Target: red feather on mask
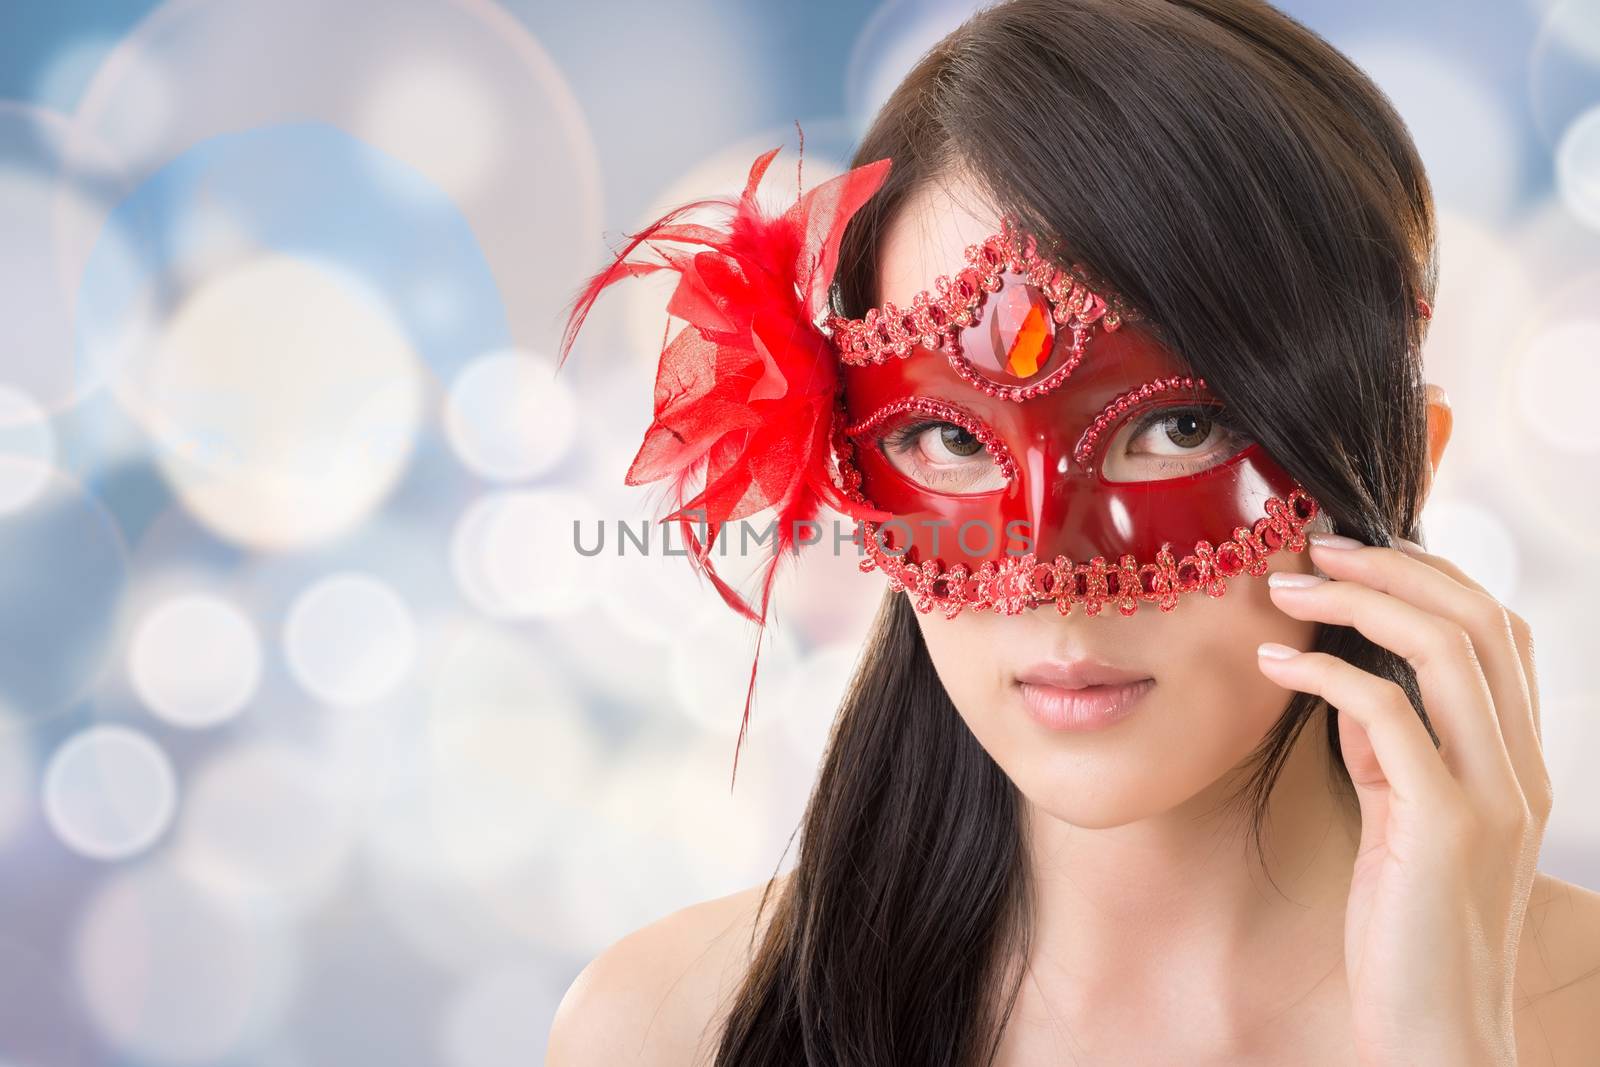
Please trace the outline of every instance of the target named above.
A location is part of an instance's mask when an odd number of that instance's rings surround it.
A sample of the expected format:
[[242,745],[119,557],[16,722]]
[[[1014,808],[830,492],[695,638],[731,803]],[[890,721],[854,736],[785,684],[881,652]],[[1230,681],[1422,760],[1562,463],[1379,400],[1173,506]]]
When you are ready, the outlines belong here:
[[[831,434],[838,383],[839,351],[816,324],[827,298],[845,224],[888,178],[890,159],[857,167],[807,192],[780,216],[768,215],[756,203],[755,192],[780,147],[756,158],[741,196],[708,198],[680,205],[634,235],[612,263],[588,280],[573,303],[558,355],[562,366],[594,301],[610,284],[665,269],[680,275],[666,311],[687,323],[661,351],[654,389],[654,418],[624,480],[628,485],[666,482],[674,509],[660,521],[679,521],[693,567],[706,576],[728,605],[759,627],[734,763],[748,727],[761,641],[778,563],[796,551],[797,532],[827,505],[851,517],[883,522],[890,516],[846,498],[833,483]],[[753,605],[715,572],[711,548],[725,524],[773,508],[776,527],[770,556],[761,564],[759,606]],[[717,208],[725,218],[721,225],[679,222],[686,212]],[[643,244],[661,260],[628,258]]]

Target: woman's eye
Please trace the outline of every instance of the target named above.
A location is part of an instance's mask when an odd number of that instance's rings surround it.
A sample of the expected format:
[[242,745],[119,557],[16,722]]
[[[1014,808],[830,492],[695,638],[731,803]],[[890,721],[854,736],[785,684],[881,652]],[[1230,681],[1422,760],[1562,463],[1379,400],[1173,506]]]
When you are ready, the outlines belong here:
[[949,423],[943,423],[937,429],[939,446],[954,456],[971,456],[983,447],[981,442],[965,428]]
[[1193,475],[1218,465],[1238,454],[1249,440],[1229,425],[1216,407],[1205,405],[1186,405],[1158,409],[1134,420],[1125,430],[1114,435],[1102,467],[1103,476],[1110,481],[1149,481]]
[[1154,454],[1180,454],[1191,453],[1207,444],[1222,427],[1207,414],[1198,409],[1181,409],[1175,413],[1161,415],[1143,428],[1143,433],[1135,439],[1135,444]]
[[983,442],[967,428],[948,421],[926,420],[908,424],[890,431],[881,438],[880,445],[884,455],[895,468],[915,483],[929,489],[959,494],[988,492],[1005,487],[1006,478]]

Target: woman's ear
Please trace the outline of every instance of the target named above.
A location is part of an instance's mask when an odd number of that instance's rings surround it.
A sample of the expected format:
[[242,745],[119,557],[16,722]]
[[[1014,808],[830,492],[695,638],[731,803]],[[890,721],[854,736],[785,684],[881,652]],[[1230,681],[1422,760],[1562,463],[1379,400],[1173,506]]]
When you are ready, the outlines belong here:
[[1427,478],[1423,491],[1423,503],[1427,499],[1432,487],[1433,481],[1452,431],[1453,417],[1448,397],[1443,388],[1432,382],[1425,384],[1427,408],[1427,432],[1429,459]]

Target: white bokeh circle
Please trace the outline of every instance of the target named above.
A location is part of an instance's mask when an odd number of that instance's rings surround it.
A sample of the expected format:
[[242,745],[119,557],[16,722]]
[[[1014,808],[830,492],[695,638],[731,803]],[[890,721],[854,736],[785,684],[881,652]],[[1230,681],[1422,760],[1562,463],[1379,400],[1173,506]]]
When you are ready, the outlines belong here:
[[224,271],[196,286],[165,323],[158,341],[117,383],[118,397],[154,441],[161,469],[187,508],[216,533],[236,543],[271,549],[295,548],[333,539],[363,521],[397,483],[412,452],[422,413],[423,387],[420,360],[381,296],[348,270],[304,256],[262,254]]
[[228,601],[206,592],[181,593],[152,606],[136,622],[128,653],[129,678],[138,697],[158,718],[177,726],[196,728],[213,726],[237,716],[258,690],[262,669],[262,650],[257,628],[245,614]]
[[554,362],[515,350],[490,353],[469,363],[451,384],[444,409],[444,425],[451,444],[463,463],[479,476],[498,481],[514,481],[542,475],[559,463],[571,448],[577,431],[578,413],[575,395],[565,378],[556,375]]
[[471,604],[491,617],[506,619],[550,618],[572,614],[604,595],[614,572],[609,551],[587,556],[577,546],[594,547],[602,530],[609,537],[612,520],[583,493],[562,489],[494,492],[474,502],[457,522],[451,541],[451,569],[464,596]]
[[289,670],[307,690],[329,706],[354,707],[372,704],[393,692],[416,667],[418,632],[412,612],[398,592],[389,584],[365,573],[343,572],[322,579],[295,598],[285,621],[283,639]]
[[121,860],[145,851],[164,833],[174,817],[178,797],[176,776],[169,756],[146,735],[123,725],[101,723],[72,735],[53,752],[43,773],[43,809],[52,831],[71,851],[98,860]]

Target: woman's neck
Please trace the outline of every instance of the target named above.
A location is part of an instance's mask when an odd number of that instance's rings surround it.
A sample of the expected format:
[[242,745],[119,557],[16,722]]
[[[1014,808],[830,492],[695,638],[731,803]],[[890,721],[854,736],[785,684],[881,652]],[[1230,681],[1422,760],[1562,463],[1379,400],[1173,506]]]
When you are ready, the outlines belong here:
[[1031,967],[1038,996],[1067,998],[1054,1008],[1105,1014],[1107,1003],[1186,1005],[1201,991],[1208,992],[1219,1036],[1326,980],[1342,961],[1343,916],[1359,831],[1357,810],[1332,788],[1324,713],[1317,713],[1300,733],[1273,789],[1262,827],[1262,856],[1258,859],[1252,844],[1250,813],[1224,803],[1249,770],[1243,767],[1176,810],[1109,830],[1076,828],[1030,806],[1028,846],[1034,880],[1035,922]]

